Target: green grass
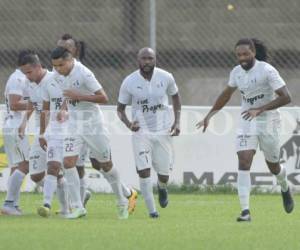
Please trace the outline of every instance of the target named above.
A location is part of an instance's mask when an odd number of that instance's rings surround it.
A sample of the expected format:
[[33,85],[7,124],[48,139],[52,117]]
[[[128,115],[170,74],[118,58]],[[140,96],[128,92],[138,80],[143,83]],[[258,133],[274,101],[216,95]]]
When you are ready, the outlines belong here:
[[[155,250],[168,249],[172,250],[179,249],[203,249],[208,250],[212,249],[245,250],[280,250],[284,249],[289,250],[300,249],[300,215],[296,209],[292,214],[287,215],[283,210],[280,195],[252,195],[251,201],[252,223],[237,223],[235,219],[239,212],[237,196],[232,194],[190,195],[179,195],[171,194],[169,207],[165,209],[158,208],[161,216],[158,220],[148,219],[143,200],[139,198],[137,210],[127,221],[119,221],[116,216],[115,201],[113,195],[98,195],[94,194],[88,205],[88,217],[71,221],[60,218],[54,215],[47,219],[37,216],[35,211],[42,199],[41,194],[22,194],[22,205],[25,215],[21,217],[14,217],[0,216],[0,243],[1,249],[18,249],[25,250],[40,249],[45,250],[74,249],[123,249],[133,250],[148,249]],[[4,194],[0,194],[0,198],[4,200]],[[294,198],[299,202],[300,195]]]

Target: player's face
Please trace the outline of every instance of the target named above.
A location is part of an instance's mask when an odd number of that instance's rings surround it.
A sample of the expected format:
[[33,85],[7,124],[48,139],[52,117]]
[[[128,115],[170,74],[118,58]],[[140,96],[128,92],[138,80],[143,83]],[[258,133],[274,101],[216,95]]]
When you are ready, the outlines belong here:
[[21,66],[20,65],[20,70],[25,74],[28,80],[32,82],[38,82],[41,74],[41,65],[37,65],[28,64]]
[[149,73],[152,72],[155,66],[156,62],[155,54],[150,51],[144,51],[139,55],[138,60],[140,70],[145,73]]
[[59,58],[57,59],[52,59],[52,65],[59,74],[66,76],[69,74],[73,67],[73,62],[74,62],[73,58],[69,58],[63,59],[64,58]]
[[248,45],[240,45],[236,47],[235,52],[239,63],[243,69],[248,70],[253,66],[255,57],[255,52],[251,50],[250,46]]

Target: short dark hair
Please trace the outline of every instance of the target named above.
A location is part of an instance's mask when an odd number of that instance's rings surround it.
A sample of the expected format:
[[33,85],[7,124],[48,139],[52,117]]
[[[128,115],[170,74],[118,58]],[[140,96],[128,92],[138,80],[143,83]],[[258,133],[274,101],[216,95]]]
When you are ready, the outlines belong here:
[[65,59],[72,56],[71,52],[65,48],[63,47],[56,47],[56,48],[52,50],[51,55],[51,59],[58,59],[60,58]]
[[28,64],[36,65],[41,64],[40,61],[39,57],[36,52],[35,52],[31,50],[27,49],[19,52],[18,57],[18,63],[17,61],[18,67]]
[[75,40],[71,34],[66,33],[62,35],[61,38],[63,40],[67,40],[71,39],[75,41]]
[[268,50],[266,46],[263,41],[260,40],[256,38],[252,38],[251,40],[253,41],[255,47],[256,53],[256,57],[255,55],[256,59],[257,59],[261,61],[268,61],[269,57],[268,52]]
[[248,45],[252,51],[255,51],[255,46],[253,40],[249,38],[243,38],[241,39],[236,43],[235,48],[238,46],[243,45]]

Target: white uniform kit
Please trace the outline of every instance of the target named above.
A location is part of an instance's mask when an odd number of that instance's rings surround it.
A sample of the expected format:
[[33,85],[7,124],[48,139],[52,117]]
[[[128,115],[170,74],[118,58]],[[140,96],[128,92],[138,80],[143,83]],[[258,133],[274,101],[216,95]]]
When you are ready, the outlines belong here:
[[49,82],[53,81],[53,73],[48,71],[47,71],[45,75],[42,79],[39,84],[33,82],[29,82],[29,96],[30,101],[33,105],[35,112],[35,121],[34,119],[35,127],[35,135],[33,143],[30,150],[29,165],[29,171],[31,175],[44,172],[47,168],[46,161],[46,153],[41,147],[39,143],[40,120],[41,110],[42,112],[43,98],[43,90],[45,86]]
[[[63,163],[64,151],[63,146],[64,138],[67,133],[67,122],[62,123],[57,121],[57,115],[61,108],[64,99],[63,94],[63,90],[66,89],[63,81],[61,76],[60,76],[55,72],[51,80],[46,82],[43,88],[42,95],[43,100],[50,103],[50,117],[48,125],[46,129],[45,137],[47,141],[47,162],[52,161]],[[78,166],[84,165],[85,157],[87,153],[87,147],[83,147],[80,153],[80,155],[77,161]]]
[[11,111],[10,106],[9,95],[17,95],[22,97],[23,101],[28,100],[29,96],[28,90],[28,86],[26,81],[26,77],[18,68],[9,78],[6,85],[5,92],[6,113],[4,122],[3,127],[3,134],[5,150],[8,158],[8,163],[9,167],[15,167],[19,163],[29,158],[29,140],[27,135],[22,140],[18,134],[18,129],[21,124],[25,114],[25,111]]
[[173,118],[171,110],[168,104],[168,95],[170,96],[175,95],[178,91],[177,85],[171,73],[155,67],[153,73],[151,80],[149,81],[142,76],[139,70],[134,72],[125,78],[121,86],[118,101],[119,103],[127,105],[132,105],[132,121],[137,121],[140,128],[137,132],[134,132],[132,138],[134,155],[137,169],[141,170],[149,168],[153,166],[157,173],[163,175],[168,175],[173,165],[173,153],[172,140],[170,134],[170,130]]
[[[67,136],[65,136],[64,145],[64,156],[73,156],[80,155],[83,146],[86,144],[91,152],[89,157],[95,158],[100,162],[107,162],[111,160],[111,152],[107,129],[104,125],[103,115],[99,105],[100,104],[82,101],[68,101],[68,111],[69,115]],[[75,60],[74,62],[74,66],[69,75],[63,78],[63,84],[66,89],[74,89],[86,95],[92,95],[97,91],[101,90],[102,86],[97,80],[94,75],[89,69],[79,62]]]
[[[250,70],[246,71],[240,66],[237,66],[231,71],[228,85],[231,87],[237,87],[240,91],[242,98],[242,108],[241,113],[251,108],[255,108],[260,107],[270,102],[276,98],[276,90],[286,85],[276,69],[266,62],[255,60],[255,64]],[[240,123],[237,133],[236,147],[237,151],[250,150],[256,150],[258,145],[263,152],[267,161],[272,162],[279,162],[280,146],[280,140],[279,136],[280,132],[280,116],[279,112],[276,108],[275,110],[266,111],[250,121],[243,119],[241,114]]]

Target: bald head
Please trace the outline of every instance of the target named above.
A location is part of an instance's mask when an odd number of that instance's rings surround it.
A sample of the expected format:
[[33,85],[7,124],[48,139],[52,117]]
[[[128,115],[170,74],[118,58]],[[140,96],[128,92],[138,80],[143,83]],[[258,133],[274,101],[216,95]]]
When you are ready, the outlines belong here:
[[156,55],[153,49],[148,47],[143,47],[145,48],[141,48],[138,53],[138,59],[143,56],[146,55],[150,55],[154,57],[155,59]]
[[156,55],[153,49],[146,47],[139,50],[138,55],[137,57],[140,70],[141,74],[148,77],[153,75],[152,74],[156,63]]

